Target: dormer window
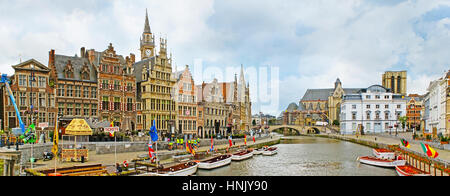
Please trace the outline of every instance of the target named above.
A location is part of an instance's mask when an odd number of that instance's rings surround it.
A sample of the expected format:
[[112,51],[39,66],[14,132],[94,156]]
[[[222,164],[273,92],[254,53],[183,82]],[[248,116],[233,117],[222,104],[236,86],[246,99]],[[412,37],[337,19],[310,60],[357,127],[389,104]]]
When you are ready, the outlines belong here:
[[74,78],[74,74],[73,67],[70,60],[69,60],[67,65],[66,66],[65,71],[64,69],[65,77],[68,78],[72,78],[72,79]]

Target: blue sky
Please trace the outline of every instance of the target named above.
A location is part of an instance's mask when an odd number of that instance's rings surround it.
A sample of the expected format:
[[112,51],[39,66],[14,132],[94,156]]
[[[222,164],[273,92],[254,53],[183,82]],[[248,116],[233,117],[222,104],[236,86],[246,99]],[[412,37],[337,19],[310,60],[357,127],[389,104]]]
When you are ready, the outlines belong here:
[[[168,38],[168,48],[173,53],[174,61],[180,71],[186,64],[193,65],[196,59],[202,59],[204,69],[211,67],[232,67],[239,68],[242,63],[246,69],[274,66],[279,67],[279,100],[277,106],[261,112],[277,115],[292,102],[298,103],[307,88],[332,88],[336,78],[340,78],[345,88],[365,87],[381,83],[381,74],[388,70],[408,70],[408,92],[424,94],[430,81],[441,77],[450,66],[450,0],[344,0],[278,0],[169,0],[165,1],[151,0],[96,0],[67,1],[47,0],[20,0],[14,1],[0,0],[0,72],[12,74],[11,65],[19,64],[19,57],[23,60],[33,58],[47,65],[49,49],[55,49],[57,54],[73,55],[78,54],[81,47],[103,51],[112,42],[118,54],[125,55],[133,53],[140,57],[139,46],[139,39],[144,27],[145,8],[148,8],[151,28],[158,38],[162,36]],[[261,99],[259,81],[250,81],[253,106],[253,113],[259,112],[265,103]],[[195,78],[196,82],[201,82],[202,78]]]

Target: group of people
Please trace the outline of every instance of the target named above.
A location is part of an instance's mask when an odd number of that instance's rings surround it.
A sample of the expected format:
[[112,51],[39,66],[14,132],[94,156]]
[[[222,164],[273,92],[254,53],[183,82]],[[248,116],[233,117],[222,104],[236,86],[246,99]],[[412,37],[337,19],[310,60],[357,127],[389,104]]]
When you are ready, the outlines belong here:
[[183,138],[179,139],[180,138],[177,138],[172,141],[169,141],[169,150],[173,150],[175,144],[175,148],[177,149],[181,149],[181,150],[186,148],[186,142],[188,145],[192,145],[192,147],[197,149],[198,148],[200,147],[200,138],[188,140],[185,141]]

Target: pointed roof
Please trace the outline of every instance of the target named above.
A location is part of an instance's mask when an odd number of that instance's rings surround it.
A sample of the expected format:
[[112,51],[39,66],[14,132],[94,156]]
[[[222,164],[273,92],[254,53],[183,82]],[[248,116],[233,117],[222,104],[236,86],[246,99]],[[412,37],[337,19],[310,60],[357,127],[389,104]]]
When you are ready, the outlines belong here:
[[149,23],[148,15],[147,8],[146,11],[146,17],[145,22],[144,33],[151,33],[151,31]]

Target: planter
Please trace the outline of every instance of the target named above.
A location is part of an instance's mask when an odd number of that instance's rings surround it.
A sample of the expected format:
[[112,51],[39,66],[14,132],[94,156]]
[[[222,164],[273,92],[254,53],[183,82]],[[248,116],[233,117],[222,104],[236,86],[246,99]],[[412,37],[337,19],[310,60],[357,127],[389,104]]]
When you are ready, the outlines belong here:
[[441,145],[449,144],[449,142],[447,141],[444,142],[444,141],[439,142],[441,143]]

